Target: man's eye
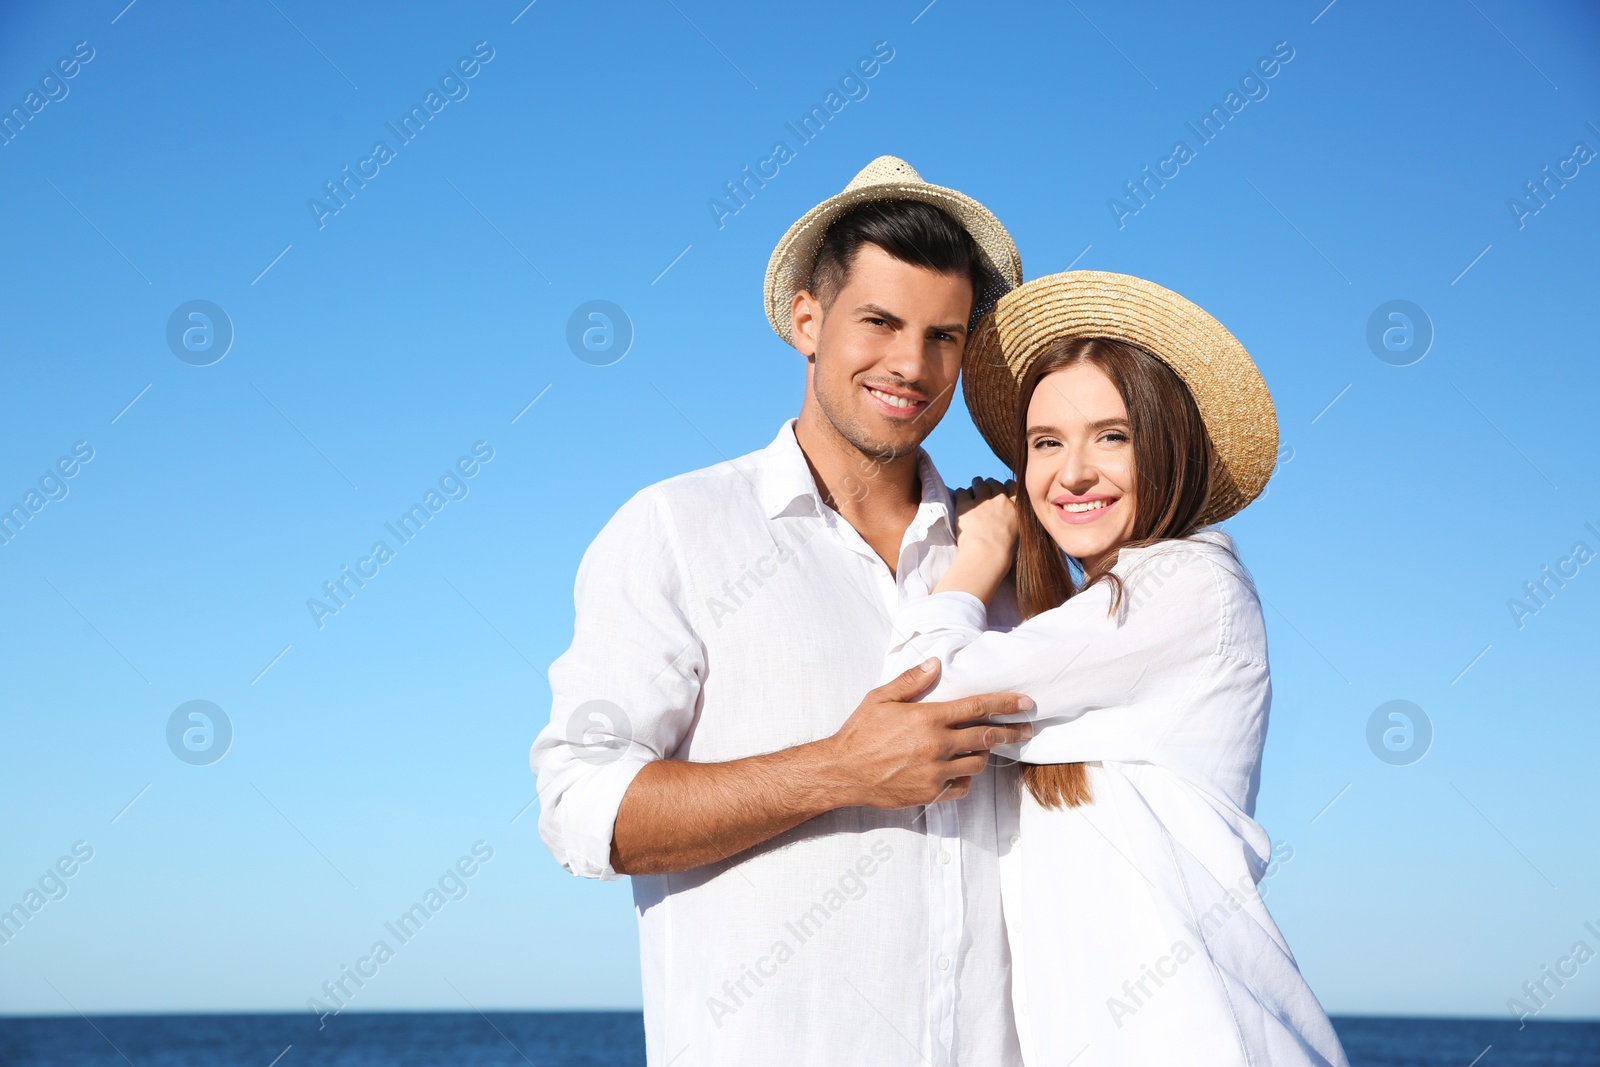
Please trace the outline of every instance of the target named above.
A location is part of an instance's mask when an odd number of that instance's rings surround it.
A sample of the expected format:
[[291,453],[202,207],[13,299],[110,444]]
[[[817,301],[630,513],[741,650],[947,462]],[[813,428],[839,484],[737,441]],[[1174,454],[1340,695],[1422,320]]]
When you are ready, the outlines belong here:
[[934,340],[942,342],[953,341],[955,340],[954,336],[945,332],[939,331],[934,334]]

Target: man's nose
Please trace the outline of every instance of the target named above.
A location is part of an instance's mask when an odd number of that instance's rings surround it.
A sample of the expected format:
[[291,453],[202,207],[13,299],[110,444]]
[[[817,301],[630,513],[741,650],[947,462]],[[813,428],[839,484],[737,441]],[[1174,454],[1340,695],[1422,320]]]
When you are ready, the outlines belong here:
[[909,329],[900,329],[892,338],[884,355],[882,367],[908,382],[918,382],[925,379],[929,356],[920,335]]

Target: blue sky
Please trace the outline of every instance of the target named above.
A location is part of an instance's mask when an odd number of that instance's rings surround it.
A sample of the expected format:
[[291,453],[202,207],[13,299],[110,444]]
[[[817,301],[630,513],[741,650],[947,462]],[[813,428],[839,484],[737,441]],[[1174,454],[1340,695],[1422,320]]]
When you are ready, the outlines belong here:
[[[1285,451],[1266,498],[1229,524],[1267,602],[1276,696],[1257,817],[1293,854],[1273,875],[1268,903],[1331,1012],[1493,1014],[1600,925],[1596,850],[1600,586],[1600,530],[1594,307],[1600,215],[1600,146],[1600,15],[1582,3],[1241,4],[1149,11],[1089,0],[1055,9],[949,0],[770,8],[681,0],[632,4],[317,5],[291,0],[218,4],[116,1],[7,8],[0,20],[0,105],[30,109],[0,149],[6,254],[0,258],[0,504],[39,507],[0,550],[4,677],[0,905],[45,882],[55,894],[0,951],[0,1011],[300,1010],[464,856],[463,890],[361,990],[351,1009],[637,1006],[636,939],[628,887],[570,879],[539,844],[526,749],[549,711],[544,669],[570,638],[572,577],[585,544],[641,485],[762,446],[800,405],[801,362],[766,326],[759,285],[772,245],[792,221],[884,152],[985,201],[1013,231],[1029,278],[1074,266],[1143,275],[1187,295],[1225,322],[1255,355],[1277,403]],[[233,734],[221,761],[195,766],[168,748],[168,719],[195,699],[221,707]],[[569,317],[592,299],[620,306],[634,335],[623,359],[579,359],[566,341]],[[1433,737],[1423,759],[1386,763],[1367,742],[1374,710],[1397,699],[1422,708]],[[958,406],[928,443],[949,482],[999,470]],[[223,358],[168,345],[168,319],[196,299],[220,307],[234,334]],[[383,563],[361,563],[392,522],[438,487],[442,508]],[[320,627],[306,603],[348,565],[378,572]],[[745,202],[709,203],[782,140],[793,155]],[[1369,320],[1393,300],[1421,310],[1378,325],[1432,335],[1426,350],[1368,344]],[[1544,1017],[1597,1014],[1600,964],[1552,997]],[[786,127],[833,93],[838,111],[808,144]],[[407,143],[388,128],[433,92],[437,114]],[[1170,176],[1138,203],[1122,190],[1148,166]],[[369,176],[340,204],[323,191],[348,168]],[[1188,127],[1216,107],[1230,117],[1206,144]]]

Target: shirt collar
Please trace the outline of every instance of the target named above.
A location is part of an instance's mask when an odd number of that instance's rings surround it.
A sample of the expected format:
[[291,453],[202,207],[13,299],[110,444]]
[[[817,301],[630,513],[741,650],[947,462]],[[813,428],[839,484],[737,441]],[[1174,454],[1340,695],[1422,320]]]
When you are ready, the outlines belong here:
[[[808,505],[814,514],[822,515],[824,506],[809,465],[795,435],[797,419],[791,418],[783,424],[774,440],[763,451],[760,466],[760,498],[765,513],[769,519],[791,512],[798,503]],[[921,502],[907,534],[914,540],[922,539],[941,527],[950,543],[954,543],[952,494],[943,481],[926,450],[919,447],[917,457],[921,488]]]
[[812,474],[794,432],[797,419],[789,419],[782,425],[773,441],[763,450],[759,467],[761,504],[768,519],[775,518],[790,510],[796,502],[810,502],[817,514],[821,513],[821,503]]
[[921,500],[917,514],[912,523],[912,532],[916,539],[923,539],[933,532],[942,532],[942,538],[951,544],[955,543],[954,517],[955,513],[952,493],[943,481],[928,453],[919,447],[918,452],[918,468],[921,486]]

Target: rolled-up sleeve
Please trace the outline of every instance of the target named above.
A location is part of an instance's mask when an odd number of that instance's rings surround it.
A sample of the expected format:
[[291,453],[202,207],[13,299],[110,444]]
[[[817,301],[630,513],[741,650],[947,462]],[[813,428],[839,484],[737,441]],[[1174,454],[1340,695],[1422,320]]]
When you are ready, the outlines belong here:
[[541,836],[562,867],[577,876],[610,880],[619,876],[609,863],[615,820],[624,794],[644,764],[676,752],[693,722],[703,674],[704,648],[686,610],[681,568],[672,525],[656,492],[648,488],[629,500],[606,525],[583,556],[575,585],[576,613],[572,645],[548,669],[552,699],[551,718],[532,746],[529,763],[537,777]]

